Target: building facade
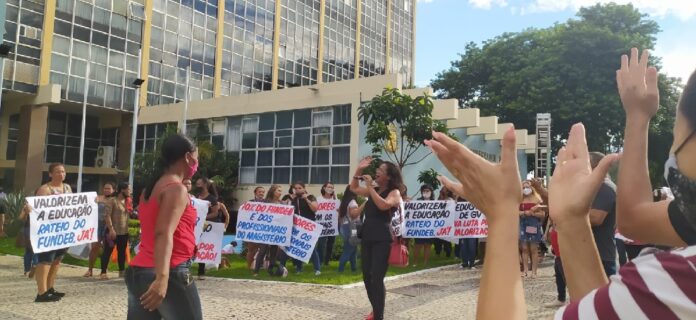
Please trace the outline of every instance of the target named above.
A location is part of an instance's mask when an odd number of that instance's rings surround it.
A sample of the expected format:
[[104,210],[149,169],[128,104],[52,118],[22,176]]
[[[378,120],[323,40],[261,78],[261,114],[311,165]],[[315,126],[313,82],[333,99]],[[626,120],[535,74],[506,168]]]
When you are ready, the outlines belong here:
[[[0,174],[5,187],[31,192],[45,180],[47,165],[52,162],[65,162],[69,181],[74,184],[78,170],[83,103],[86,107],[83,186],[85,190],[95,190],[100,181],[127,172],[134,110],[137,104],[142,114],[186,101],[212,101],[227,96],[250,97],[261,93],[272,96],[283,89],[312,86],[391,74],[398,75],[399,86],[410,87],[414,81],[415,0],[5,0],[3,43],[13,48],[4,59],[0,116]],[[347,134],[356,127],[352,106],[343,102],[314,109],[303,106],[273,114],[241,113],[235,104],[225,105],[226,115],[198,117],[208,119],[212,142],[228,150],[240,152],[242,183],[287,182],[298,179],[316,183],[329,179],[343,182],[348,176],[352,160],[349,146],[358,134]],[[136,131],[136,152],[149,152],[166,125],[164,119],[158,123],[144,122]],[[137,79],[145,80],[139,90],[133,83]],[[189,112],[196,112],[193,102]]]

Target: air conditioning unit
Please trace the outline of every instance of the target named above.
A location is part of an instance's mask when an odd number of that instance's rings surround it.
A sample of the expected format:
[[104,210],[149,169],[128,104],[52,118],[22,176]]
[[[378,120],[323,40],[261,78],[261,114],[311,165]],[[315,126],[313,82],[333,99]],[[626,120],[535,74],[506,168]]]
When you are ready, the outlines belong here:
[[100,146],[97,150],[97,156],[95,160],[95,166],[98,168],[112,168],[114,165],[114,161],[115,151],[114,147],[110,146]]

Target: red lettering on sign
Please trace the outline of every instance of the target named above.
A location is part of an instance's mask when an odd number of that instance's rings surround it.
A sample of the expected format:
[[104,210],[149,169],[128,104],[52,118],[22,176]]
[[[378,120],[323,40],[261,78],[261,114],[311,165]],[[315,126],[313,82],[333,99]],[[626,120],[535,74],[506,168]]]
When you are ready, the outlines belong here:
[[324,202],[318,204],[318,207],[317,211],[332,211],[336,210],[336,203],[334,202]]
[[303,220],[295,216],[294,219],[294,224],[299,228],[301,228],[310,232],[314,231],[315,225],[309,221]]

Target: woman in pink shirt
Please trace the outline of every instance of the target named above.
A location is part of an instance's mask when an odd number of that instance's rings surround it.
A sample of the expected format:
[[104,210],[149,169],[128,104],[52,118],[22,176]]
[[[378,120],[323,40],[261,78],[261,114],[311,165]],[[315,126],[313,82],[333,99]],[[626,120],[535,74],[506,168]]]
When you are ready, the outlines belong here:
[[197,214],[182,180],[193,177],[198,167],[198,154],[196,146],[185,136],[177,134],[166,138],[162,146],[159,161],[159,172],[144,192],[143,201],[140,205],[141,238],[140,251],[131,262],[125,276],[128,293],[128,319],[202,319],[201,304],[197,289],[190,272],[190,268],[195,248],[195,239],[194,230]]

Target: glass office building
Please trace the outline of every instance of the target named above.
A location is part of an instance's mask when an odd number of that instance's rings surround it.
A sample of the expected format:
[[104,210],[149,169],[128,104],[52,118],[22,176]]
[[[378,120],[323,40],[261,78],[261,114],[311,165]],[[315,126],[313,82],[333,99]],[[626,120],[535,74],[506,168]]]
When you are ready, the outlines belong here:
[[[320,84],[400,72],[404,86],[413,84],[413,64],[415,0],[0,0],[4,11],[2,24],[6,29],[3,44],[12,48],[4,59],[2,109],[0,117],[0,176],[6,181],[17,178],[20,184],[38,185],[38,175],[31,172],[32,168],[56,161],[67,163],[72,174],[79,162],[79,137],[83,102],[87,106],[87,119],[84,163],[93,175],[114,175],[127,167],[134,106],[155,108],[187,99],[194,101]],[[311,181],[330,179],[344,180],[348,173],[346,144],[350,137],[323,137],[321,132],[348,132],[346,120],[338,115],[351,111],[336,105],[300,111],[287,111],[292,115],[262,114],[233,118],[225,117],[208,120],[211,142],[230,151],[240,151],[242,164],[240,179],[251,182],[287,182],[296,178]],[[136,151],[149,153],[161,127],[139,126]],[[112,166],[96,168],[95,155],[104,145],[113,148],[115,155]],[[287,135],[287,139],[268,142],[266,137]],[[138,78],[145,80],[139,92],[133,84]],[[231,135],[233,125],[242,128],[237,137]],[[266,157],[269,147],[274,148],[273,157]],[[256,145],[251,144],[251,134],[256,134]]]

